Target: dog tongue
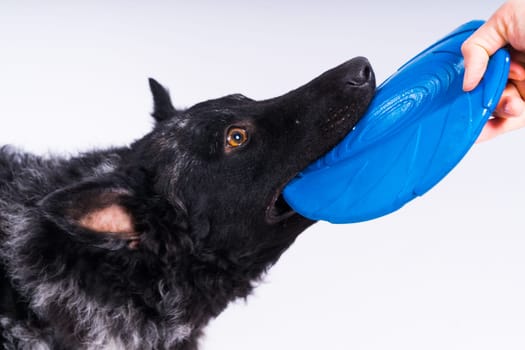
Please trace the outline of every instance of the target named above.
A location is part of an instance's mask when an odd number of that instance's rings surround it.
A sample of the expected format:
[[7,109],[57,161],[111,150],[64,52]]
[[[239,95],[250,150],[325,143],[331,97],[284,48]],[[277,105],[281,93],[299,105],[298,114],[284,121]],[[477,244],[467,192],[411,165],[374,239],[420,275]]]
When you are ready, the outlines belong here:
[[449,173],[470,149],[498,103],[508,78],[510,60],[508,52],[502,49],[492,56],[483,80],[475,90],[467,93],[462,90],[464,70],[461,44],[484,22],[475,20],[462,26],[412,59],[379,87],[367,113],[349,135],[329,153],[305,170],[285,187],[284,196],[289,205],[298,213],[313,220],[324,220],[336,223],[349,223],[369,220],[391,213],[416,197],[424,194]]

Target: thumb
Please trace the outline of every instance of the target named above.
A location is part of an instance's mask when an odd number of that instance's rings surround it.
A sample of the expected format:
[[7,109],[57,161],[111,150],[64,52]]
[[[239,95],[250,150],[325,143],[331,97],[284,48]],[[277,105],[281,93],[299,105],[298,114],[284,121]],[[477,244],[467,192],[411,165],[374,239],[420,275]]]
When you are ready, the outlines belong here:
[[501,17],[496,14],[485,23],[464,42],[461,48],[462,53],[464,57],[465,73],[463,84],[464,91],[471,91],[478,85],[486,70],[490,56],[494,54],[499,49],[507,44],[508,40],[505,27],[501,22]]

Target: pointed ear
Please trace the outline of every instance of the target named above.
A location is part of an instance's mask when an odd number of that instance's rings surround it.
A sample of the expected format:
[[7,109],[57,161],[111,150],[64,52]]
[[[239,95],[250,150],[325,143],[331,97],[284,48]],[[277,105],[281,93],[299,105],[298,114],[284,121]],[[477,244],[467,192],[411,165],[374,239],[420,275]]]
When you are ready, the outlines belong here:
[[39,204],[45,216],[68,233],[84,242],[111,249],[118,249],[127,245],[130,248],[137,248],[140,237],[135,228],[135,220],[127,204],[132,200],[133,194],[131,190],[114,179],[87,181],[55,191],[44,198]]
[[153,78],[149,78],[149,84],[151,92],[153,96],[154,104],[154,109],[152,115],[157,122],[159,122],[170,118],[174,116],[178,113],[174,107],[173,107],[169,93],[164,87],[155,80]]

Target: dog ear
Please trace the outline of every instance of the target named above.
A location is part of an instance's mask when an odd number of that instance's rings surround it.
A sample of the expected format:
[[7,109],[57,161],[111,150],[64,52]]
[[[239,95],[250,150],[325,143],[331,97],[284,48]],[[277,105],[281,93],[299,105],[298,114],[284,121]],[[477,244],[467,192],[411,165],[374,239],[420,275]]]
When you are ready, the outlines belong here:
[[173,107],[169,93],[166,88],[165,88],[155,80],[153,78],[149,78],[149,84],[151,92],[153,96],[154,104],[154,109],[152,115],[154,119],[158,122],[168,119],[178,114],[177,110]]
[[138,247],[140,237],[135,227],[135,220],[128,205],[134,196],[131,189],[113,179],[105,180],[91,180],[60,189],[46,196],[39,204],[44,216],[68,233],[85,242],[111,249],[117,249],[127,246],[133,249]]

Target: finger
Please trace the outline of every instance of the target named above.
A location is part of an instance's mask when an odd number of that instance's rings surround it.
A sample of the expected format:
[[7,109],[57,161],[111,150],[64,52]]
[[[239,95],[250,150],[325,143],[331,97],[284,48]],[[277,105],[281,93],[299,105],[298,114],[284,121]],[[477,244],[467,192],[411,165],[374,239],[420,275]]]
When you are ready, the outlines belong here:
[[522,128],[525,126],[525,116],[521,116],[516,118],[498,118],[490,119],[486,124],[476,142],[478,143],[492,139],[495,137],[508,132]]
[[469,37],[462,45],[461,50],[464,57],[465,73],[463,84],[464,91],[470,91],[478,85],[486,69],[490,56],[496,52],[500,48],[506,45],[508,41],[507,38],[506,27],[501,22],[501,16],[497,11],[492,17]]
[[525,64],[525,52],[523,51],[518,50],[511,47],[510,50],[510,52],[511,60],[516,62],[522,65],[523,67]]
[[511,82],[506,87],[502,95],[494,112],[494,115],[501,118],[510,118],[520,116],[525,112],[525,104],[519,90],[515,84]]
[[509,74],[509,79],[516,81],[525,81],[525,53],[511,48],[511,54],[510,52],[511,60]]
[[515,61],[511,61],[509,71],[509,77],[507,77],[511,80],[518,81],[524,81],[525,79],[525,66],[524,66],[519,63]]
[[479,143],[487,141],[492,139],[499,135],[499,131],[498,133],[501,118],[496,118],[492,119],[489,119],[482,130],[475,143]]
[[462,52],[464,57],[465,67],[465,71],[463,83],[463,91],[470,91],[474,89],[479,83],[482,77],[486,70],[489,58],[489,54],[487,50],[483,47],[478,44],[474,43],[465,43],[462,47]]
[[517,94],[516,92],[516,96],[520,95],[519,96],[522,102],[525,103],[525,81],[519,81],[511,80],[510,79],[509,84],[511,84],[515,87]]

